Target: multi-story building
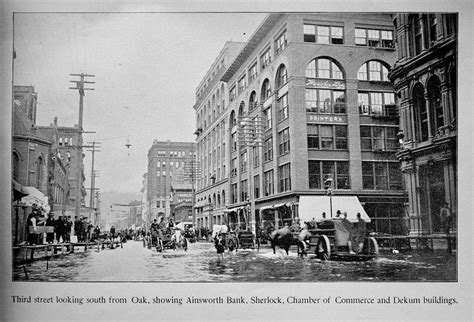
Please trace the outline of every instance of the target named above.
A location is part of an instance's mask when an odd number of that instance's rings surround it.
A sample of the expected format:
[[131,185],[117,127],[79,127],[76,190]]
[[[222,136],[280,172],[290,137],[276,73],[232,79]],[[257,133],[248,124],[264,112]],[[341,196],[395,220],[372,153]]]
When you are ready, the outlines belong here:
[[399,96],[401,138],[403,142],[397,156],[400,161],[409,198],[410,232],[415,234],[442,232],[440,210],[446,201],[454,215],[457,211],[457,159],[456,155],[457,129],[456,121],[457,111],[457,14],[432,13],[414,14],[404,13],[394,15],[394,24],[396,28],[398,59],[389,75]]
[[[324,211],[327,217],[335,215],[337,210],[348,212],[351,219],[359,212],[370,215],[373,230],[396,233],[406,230],[403,226],[405,195],[399,164],[395,156],[398,146],[397,136],[399,119],[394,89],[387,76],[396,59],[392,18],[387,14],[278,14],[267,16],[219,79],[227,84],[229,99],[226,103],[225,116],[219,119],[221,126],[215,131],[206,133],[209,139],[198,138],[198,160],[204,165],[214,165],[213,136],[219,134],[226,138],[220,152],[228,156],[221,168],[227,165],[229,176],[227,183],[228,198],[214,199],[214,192],[204,193],[218,181],[219,172],[203,171],[204,177],[199,186],[205,198],[199,198],[212,205],[226,206],[226,212],[239,223],[255,230],[255,224],[279,226],[298,217],[305,220],[313,218],[321,219]],[[203,118],[208,124],[214,114],[198,114],[198,130],[202,128]],[[254,139],[249,141],[241,130],[255,125]]]
[[193,202],[193,197],[192,182],[187,182],[183,184],[175,183],[174,182],[171,186],[172,201],[171,202],[171,213],[173,218],[175,222],[193,221],[192,211],[193,207],[192,200]]
[[170,207],[171,199],[171,187],[172,183],[181,184],[192,181],[184,170],[191,164],[195,157],[195,144],[191,142],[183,142],[159,141],[155,140],[148,153],[147,190],[147,200],[150,204],[150,220],[162,216],[169,217],[171,213]]
[[57,143],[58,139],[57,127],[51,125],[51,131],[44,131],[36,125],[36,104],[37,94],[32,86],[14,86],[13,123],[12,158],[12,180],[15,192],[12,206],[13,240],[15,244],[26,240],[27,232],[26,220],[31,210],[31,206],[35,203],[47,212],[53,212],[57,218],[64,210],[69,189],[67,177],[67,167],[58,157],[59,152]]
[[199,227],[210,227],[214,224],[222,224],[224,218],[228,193],[228,133],[228,109],[229,95],[234,96],[236,91],[229,93],[226,83],[221,81],[221,77],[243,47],[244,43],[228,41],[225,45],[196,89],[196,102],[194,106],[197,128],[196,133],[197,161],[192,170],[196,183],[195,224]]

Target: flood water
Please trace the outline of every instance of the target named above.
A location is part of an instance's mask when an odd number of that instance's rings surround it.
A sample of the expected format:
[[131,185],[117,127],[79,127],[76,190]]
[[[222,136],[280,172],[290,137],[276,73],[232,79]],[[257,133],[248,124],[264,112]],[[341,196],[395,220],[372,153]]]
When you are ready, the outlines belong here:
[[140,241],[129,241],[123,244],[123,248],[109,249],[98,251],[94,249],[47,260],[41,260],[13,267],[13,280],[26,281],[25,270],[29,281],[105,281],[124,282],[129,281],[152,282],[277,282],[380,281],[456,281],[457,277],[456,262],[456,255],[449,254],[444,250],[430,252],[424,251],[403,252],[396,254],[382,252],[377,259],[364,262],[346,262],[332,261],[322,262],[314,257],[298,258],[295,248],[288,256],[278,249],[276,255],[267,247],[259,250],[241,250],[233,254],[225,253],[223,260],[218,260],[213,244],[202,242],[190,244],[188,251],[167,249],[162,253],[144,247]]

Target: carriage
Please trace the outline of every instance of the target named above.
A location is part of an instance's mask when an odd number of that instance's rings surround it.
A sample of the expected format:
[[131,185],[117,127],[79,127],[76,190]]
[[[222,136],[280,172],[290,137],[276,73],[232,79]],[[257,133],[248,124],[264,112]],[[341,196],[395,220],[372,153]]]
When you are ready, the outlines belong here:
[[[318,259],[325,260],[365,261],[378,257],[379,251],[378,245],[375,238],[368,236],[366,230],[358,227],[356,222],[353,227],[348,227],[347,222],[343,219],[329,219],[318,223],[316,227],[308,230],[309,236],[307,239],[307,247],[304,252],[308,254],[315,254]],[[302,256],[300,249],[298,251]]]
[[150,235],[146,243],[149,248],[155,247],[158,252],[162,252],[166,249],[171,249],[175,250],[178,246],[182,248],[187,252],[188,245],[188,241],[184,236],[179,229],[175,229],[167,228],[160,231],[156,230],[152,230]]

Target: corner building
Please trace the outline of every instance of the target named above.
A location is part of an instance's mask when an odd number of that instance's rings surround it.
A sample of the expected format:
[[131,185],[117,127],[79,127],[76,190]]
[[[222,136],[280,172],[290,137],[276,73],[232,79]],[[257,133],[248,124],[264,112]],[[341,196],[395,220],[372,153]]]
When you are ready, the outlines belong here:
[[[225,206],[230,220],[245,228],[256,229],[256,224],[261,228],[271,225],[280,227],[298,217],[305,221],[322,219],[322,212],[326,212],[326,217],[335,216],[337,210],[346,211],[353,220],[360,210],[370,215],[373,230],[395,234],[407,232],[404,223],[404,204],[406,199],[398,161],[395,156],[398,146],[398,114],[393,87],[387,76],[396,59],[394,32],[391,16],[384,14],[270,14],[264,20],[221,77],[229,89],[226,129],[229,177],[228,184],[229,197]],[[257,118],[262,124],[257,144],[243,142],[239,133],[239,121],[244,117]]]
[[393,20],[396,28],[398,59],[390,74],[399,98],[401,134],[403,143],[397,156],[400,160],[409,200],[408,212],[411,234],[431,234],[443,232],[439,209],[447,202],[455,219],[457,212],[457,158],[456,154],[457,132],[457,14],[429,13],[405,13],[395,15]]

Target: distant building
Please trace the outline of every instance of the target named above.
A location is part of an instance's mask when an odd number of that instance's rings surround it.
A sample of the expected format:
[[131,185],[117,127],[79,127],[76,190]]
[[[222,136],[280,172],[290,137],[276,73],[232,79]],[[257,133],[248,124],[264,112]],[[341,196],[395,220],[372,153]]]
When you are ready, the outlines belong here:
[[174,217],[175,222],[189,221],[193,221],[192,212],[192,205],[193,194],[191,182],[187,182],[182,184],[176,183],[171,184],[171,196],[172,194],[171,203],[171,216]]
[[185,169],[195,157],[195,144],[191,142],[181,142],[161,141],[155,140],[148,153],[147,190],[147,202],[150,203],[150,219],[152,220],[160,216],[170,217],[171,213],[170,207],[171,201],[171,188],[172,184],[183,184],[191,181]]
[[408,209],[410,232],[414,234],[436,233],[443,231],[440,216],[440,209],[447,201],[453,213],[457,213],[457,104],[457,14],[430,13],[416,14],[403,13],[394,15],[393,21],[396,28],[398,59],[389,75],[394,84],[399,101],[400,111],[400,138],[403,142],[397,156],[400,161],[409,198],[409,205]]

